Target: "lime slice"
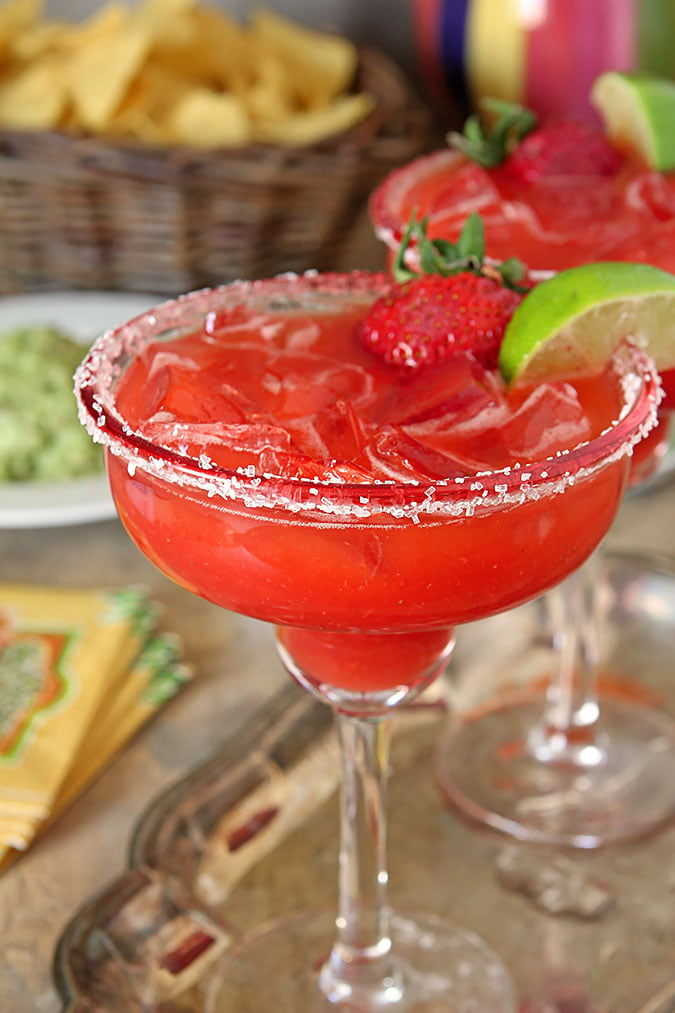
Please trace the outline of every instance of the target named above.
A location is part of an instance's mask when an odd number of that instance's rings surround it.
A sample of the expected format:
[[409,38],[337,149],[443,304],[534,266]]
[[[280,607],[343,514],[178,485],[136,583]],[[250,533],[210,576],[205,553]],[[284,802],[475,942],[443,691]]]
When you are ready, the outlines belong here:
[[534,288],[518,306],[506,329],[499,355],[499,368],[507,382],[533,382],[601,369],[624,339],[629,338],[649,353],[660,371],[675,367],[675,276],[650,265],[624,262],[599,262],[562,271]]
[[675,82],[642,73],[625,73],[608,71],[597,78],[591,90],[591,99],[603,118],[606,132],[610,140],[617,148],[628,150],[649,166],[664,173],[675,169]]

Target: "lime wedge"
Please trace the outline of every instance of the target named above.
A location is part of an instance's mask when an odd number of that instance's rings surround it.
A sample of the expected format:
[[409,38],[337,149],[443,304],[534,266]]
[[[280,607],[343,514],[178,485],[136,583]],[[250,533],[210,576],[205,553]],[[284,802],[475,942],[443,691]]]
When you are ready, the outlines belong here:
[[545,379],[567,376],[601,369],[624,339],[629,338],[646,350],[660,370],[675,367],[675,276],[650,265],[624,262],[598,262],[562,271],[532,289],[516,309],[506,329],[499,355],[499,368],[507,382],[538,382]]
[[609,71],[599,76],[592,87],[590,97],[603,119],[607,136],[616,147],[631,152],[641,161],[652,168],[664,172],[675,170],[675,82],[642,73],[625,73]]

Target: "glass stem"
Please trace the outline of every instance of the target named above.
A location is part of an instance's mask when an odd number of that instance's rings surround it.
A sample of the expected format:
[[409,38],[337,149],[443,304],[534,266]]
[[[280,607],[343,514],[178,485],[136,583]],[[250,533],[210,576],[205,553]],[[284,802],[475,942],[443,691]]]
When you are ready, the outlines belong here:
[[395,1006],[402,999],[402,986],[391,955],[390,912],[387,901],[386,819],[385,804],[392,720],[386,717],[364,719],[337,714],[342,759],[341,824],[339,867],[339,895],[335,942],[329,958],[322,969],[320,983],[325,995],[331,1002],[359,1001],[372,1010]]
[[555,649],[556,669],[546,694],[546,705],[543,720],[531,737],[530,746],[540,759],[551,761],[558,760],[580,766],[594,766],[603,761],[604,755],[597,728],[600,711],[598,693],[599,637],[602,619],[601,583],[597,556],[593,556],[587,563],[546,596]]

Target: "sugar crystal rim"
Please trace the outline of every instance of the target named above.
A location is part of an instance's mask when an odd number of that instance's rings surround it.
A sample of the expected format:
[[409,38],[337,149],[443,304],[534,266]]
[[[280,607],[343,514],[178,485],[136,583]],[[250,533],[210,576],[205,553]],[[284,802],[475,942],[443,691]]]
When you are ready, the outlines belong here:
[[395,210],[400,193],[416,182],[418,176],[432,172],[436,167],[463,161],[465,156],[449,147],[424,154],[409,162],[392,170],[372,194],[369,203],[369,213],[376,235],[391,249],[397,247],[405,229],[405,224]]

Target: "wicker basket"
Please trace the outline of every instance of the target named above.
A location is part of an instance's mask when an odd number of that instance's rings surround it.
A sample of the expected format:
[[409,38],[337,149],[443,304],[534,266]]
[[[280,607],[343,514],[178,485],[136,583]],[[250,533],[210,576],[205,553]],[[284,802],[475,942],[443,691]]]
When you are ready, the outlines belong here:
[[239,278],[258,278],[286,270],[329,269],[338,264],[372,190],[389,170],[427,149],[431,141],[431,116],[390,59],[372,50],[362,52],[358,85],[376,96],[376,109],[366,120],[348,132],[312,146],[296,149],[259,145],[230,151],[124,146],[101,140],[43,132],[0,132],[0,293],[43,289],[99,289],[174,293]]

